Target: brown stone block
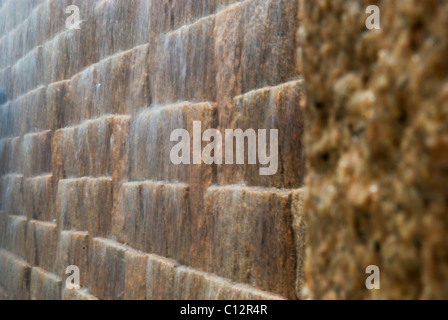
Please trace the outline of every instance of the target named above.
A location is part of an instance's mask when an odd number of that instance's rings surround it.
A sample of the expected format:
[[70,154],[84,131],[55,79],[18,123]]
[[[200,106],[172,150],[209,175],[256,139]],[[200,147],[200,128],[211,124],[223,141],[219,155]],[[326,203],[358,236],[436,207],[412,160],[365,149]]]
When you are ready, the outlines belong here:
[[[208,129],[215,128],[215,105],[208,103],[201,103],[195,104],[183,103],[162,107],[155,107],[149,108],[141,112],[135,119],[131,125],[130,136],[130,180],[137,180],[147,179],[156,180],[164,180],[185,182],[189,182],[196,177],[202,177],[201,184],[211,180],[211,174],[212,170],[211,166],[201,165],[173,165],[170,158],[170,152],[177,142],[170,142],[170,137],[172,132],[177,129],[184,129],[189,132],[191,139],[191,147],[193,144],[193,121],[200,121],[202,125],[201,136],[204,131]],[[193,158],[191,158],[189,163],[193,163]],[[204,147],[207,143],[201,143]],[[199,170],[203,171],[202,175]]]
[[17,216],[9,215],[6,221],[6,232],[3,236],[3,247],[12,253],[24,259],[27,257],[26,235],[27,223],[26,217]]
[[52,129],[46,125],[55,118],[49,113],[47,113],[46,106],[46,87],[41,87],[22,96],[13,103],[17,111],[15,111],[19,117],[13,122],[16,129],[13,135],[21,135],[38,132],[45,130]]
[[183,28],[168,33],[160,37],[157,42],[157,47],[152,62],[151,71],[151,88],[153,103],[160,104],[175,103],[179,101],[192,101],[196,102],[207,101],[215,101],[216,91],[215,83],[216,71],[214,56],[214,44],[213,40],[214,16],[211,16],[196,22]]
[[60,180],[56,199],[56,210],[60,217],[60,221],[62,230],[67,230],[88,231],[92,237],[103,235],[107,236],[110,232],[112,217],[112,200],[113,192],[111,178],[80,178],[76,179]]
[[[118,144],[123,144],[126,132],[126,119],[119,119],[109,116],[87,121],[76,127],[66,128],[58,130],[55,135],[53,143],[54,156],[52,169],[54,176],[60,178],[89,176],[93,177],[110,176],[112,172],[113,161],[119,159],[113,159],[112,150],[120,151],[119,146],[114,145],[115,141],[115,135]],[[123,167],[120,168],[118,172],[123,171]],[[119,162],[117,163],[122,166],[123,164]]]
[[[112,124],[113,118],[111,117],[106,117],[94,120],[90,120],[84,123],[77,128],[76,142],[81,146],[77,151],[80,155],[85,171],[80,171],[80,176],[90,176],[94,177],[103,176],[109,176],[112,170],[111,147]],[[90,165],[84,165],[88,163]]]
[[291,211],[291,192],[274,189],[250,188],[238,186],[229,186],[227,187],[212,187],[206,192],[205,199],[209,237],[208,241],[209,246],[211,269],[214,273],[238,282],[250,284],[262,289],[280,294],[290,299],[295,299],[296,265],[295,243],[293,227],[293,219]]
[[52,223],[33,220],[28,222],[27,229],[26,244],[27,260],[31,265],[40,267],[46,270],[53,270],[56,258],[56,253],[58,238],[57,227],[56,223]]
[[[87,2],[80,0],[76,0],[74,1],[70,1],[63,6],[63,11],[56,13],[57,20],[62,12],[63,14],[63,21],[61,24],[63,28],[53,39],[61,43],[60,46],[65,48],[65,52],[61,51],[61,55],[58,59],[66,62],[61,65],[66,73],[66,79],[77,74],[90,65],[98,61],[98,47],[96,35],[97,22],[94,13],[95,6],[100,1],[98,0]],[[69,16],[65,13],[65,9],[70,5],[76,5],[80,10],[80,18],[81,22],[79,26],[80,29],[68,30],[66,28],[66,20]]]
[[[93,109],[94,107],[93,102],[97,94],[98,87],[96,80],[96,65],[91,65],[79,73],[73,76],[70,80],[70,85],[69,100],[72,104],[64,108],[64,126],[71,125],[71,126],[78,125],[84,120],[91,118],[93,115]],[[76,108],[72,106],[76,104]]]
[[177,263],[175,261],[153,255],[150,255],[148,260],[146,281],[146,299],[151,300],[174,300],[177,294],[175,284]]
[[218,13],[216,17],[216,25],[214,37],[215,41],[215,60],[218,64],[216,77],[217,97],[224,117],[232,97],[245,93],[257,88],[275,85],[289,81],[296,77],[298,73],[294,56],[295,50],[295,34],[298,26],[296,17],[298,1],[260,0],[251,0],[242,2]]
[[87,202],[85,198],[86,193],[85,189],[87,178],[83,178],[79,179],[75,179],[59,180],[56,198],[56,211],[59,217],[58,224],[62,230],[68,230],[87,231],[87,218],[86,214],[87,208],[86,206]]
[[106,237],[110,234],[112,219],[113,195],[113,184],[111,178],[98,178],[92,179],[90,178],[86,180],[85,191],[86,213],[87,229],[91,237]]
[[158,1],[149,1],[149,14],[148,29],[150,32],[150,42],[155,41],[161,34],[166,32],[171,29],[171,2],[168,0],[162,0]]
[[54,272],[62,279],[67,279],[69,275],[65,272],[68,266],[78,266],[80,273],[80,285],[82,289],[88,288],[89,274],[89,235],[87,232],[67,231],[62,231],[60,234],[57,251],[57,255]]
[[152,46],[148,44],[135,47],[130,53],[130,63],[129,86],[126,98],[125,108],[121,113],[136,115],[141,110],[151,105],[152,101],[150,86],[150,73],[152,72],[150,68]]
[[21,156],[22,148],[22,137],[15,137],[13,138],[5,138],[0,141],[0,174],[7,174],[15,172],[17,173],[22,171],[22,164],[24,160]]
[[140,233],[137,237],[137,241],[136,246],[144,251],[175,259],[178,261],[189,261],[191,258],[192,238],[196,221],[190,221],[191,217],[189,214],[189,190],[188,186],[181,184],[171,184],[148,182],[142,184],[141,194],[142,198],[141,218],[143,221],[135,221],[136,227],[140,226]]
[[126,270],[125,275],[125,285],[124,300],[146,300],[146,278],[147,270],[148,255],[144,253],[135,251],[127,251],[125,254],[125,265]]
[[30,289],[31,267],[26,261],[11,253],[0,249],[0,279],[2,286],[8,291],[10,300],[30,300]]
[[93,102],[92,111],[92,116],[97,117],[107,114],[122,114],[130,86],[122,84],[129,82],[131,70],[131,55],[132,51],[128,51],[124,53],[121,53],[100,61],[96,67],[96,75],[95,79],[96,85],[96,89]]
[[128,176],[129,166],[129,136],[131,121],[131,117],[127,116],[118,116],[113,118],[112,123],[112,134],[111,139],[112,143],[111,150],[112,166],[111,173],[114,184],[114,199],[117,197],[122,183],[126,180]]
[[1,199],[2,209],[7,215],[11,215],[22,216],[26,215],[24,205],[24,177],[21,175],[17,175],[11,174],[2,177],[0,185]]
[[113,236],[120,241],[140,250],[188,262],[191,258],[191,252],[194,224],[189,215],[189,195],[188,186],[181,184],[172,184],[148,181],[141,183],[136,182],[123,184],[118,200],[118,204],[114,214],[113,223]]
[[[234,152],[233,163],[237,163],[236,154],[244,154],[244,164],[229,164],[223,156],[223,163],[218,170],[218,181],[220,185],[235,184],[245,184],[253,186],[276,187],[298,187],[303,184],[305,172],[304,150],[303,146],[304,122],[303,110],[300,103],[304,100],[303,81],[294,81],[277,86],[260,89],[234,98],[233,107],[220,122],[220,130],[223,137],[223,155],[227,153],[227,142],[233,142],[225,140],[225,133],[227,129],[237,130],[241,129],[244,133],[254,130],[256,140],[255,144],[244,143],[244,148],[239,148],[234,138],[233,145]],[[268,165],[260,164],[260,150],[259,145],[261,137],[259,130],[266,130],[266,147],[262,148],[271,158]],[[270,140],[270,130],[278,130],[278,144]],[[272,167],[272,175],[262,175],[261,168],[267,168]],[[249,164],[249,152],[257,156],[255,164]],[[271,147],[278,156],[277,162],[270,153]]]
[[75,1],[67,0],[61,0],[59,1],[44,1],[43,6],[41,15],[44,15],[44,17],[52,17],[52,19],[45,19],[46,24],[45,25],[46,39],[53,39],[58,33],[66,31],[66,22],[68,15],[65,11],[67,7]]
[[72,172],[74,168],[69,166],[66,155],[69,152],[73,152],[75,149],[74,128],[66,128],[57,130],[54,135],[52,145],[52,174],[56,182],[69,176]]
[[22,171],[25,176],[36,176],[47,173],[51,172],[51,149],[53,133],[51,130],[41,132],[32,134],[28,134],[24,136],[21,146],[21,156],[23,160]]
[[68,30],[58,34],[53,38],[43,44],[43,55],[45,62],[45,73],[44,71],[45,79],[47,84],[65,80],[69,78],[69,52],[67,46],[67,35],[69,31]]
[[[158,181],[171,181],[186,183],[193,192],[189,193],[190,214],[192,242],[190,261],[183,260],[179,257],[180,263],[200,268],[204,266],[207,258],[202,247],[205,243],[203,238],[206,233],[205,231],[199,231],[199,228],[205,227],[203,211],[204,203],[203,193],[214,182],[213,166],[188,164],[173,165],[170,158],[171,149],[178,143],[169,141],[172,131],[178,129],[185,129],[190,133],[191,141],[193,147],[193,121],[201,121],[201,133],[210,128],[216,128],[215,120],[215,109],[213,105],[208,103],[194,104],[184,103],[165,107],[151,108],[140,113],[131,125],[130,142],[130,174],[130,180],[139,180],[146,179]],[[206,143],[201,143],[204,147]]]
[[89,284],[92,294],[101,299],[110,300],[120,300],[124,299],[125,289],[126,269],[125,254],[128,249],[129,248],[107,239],[95,238],[93,241],[93,246],[90,254],[89,265],[90,279]]
[[34,49],[28,53],[22,58],[13,66],[11,70],[11,74],[13,89],[13,93],[11,99],[11,101],[13,97],[15,99],[21,95],[25,94],[41,85],[45,85],[44,70],[45,66],[44,55],[44,48],[41,46],[39,46]]
[[43,269],[36,267],[31,268],[30,295],[31,300],[61,300],[61,294],[62,282],[60,278],[53,274],[48,272]]
[[101,59],[114,54],[118,52],[127,50],[148,42],[150,30],[148,22],[150,14],[149,9],[151,1],[143,0],[136,0],[131,2],[115,0],[99,2],[95,9],[95,20],[97,24],[96,33],[99,49],[99,55]]
[[49,129],[55,131],[70,124],[70,116],[75,108],[73,107],[70,95],[70,81],[60,81],[62,82],[53,83],[48,85],[45,95],[45,103],[39,110],[41,114],[38,118],[42,120],[39,122],[42,129]]
[[132,247],[137,248],[144,245],[140,243],[137,247],[137,239],[141,239],[140,236],[143,230],[141,208],[142,210],[142,199],[141,197],[142,183],[138,182],[132,183],[124,183],[120,188],[113,214],[112,223],[112,238],[117,241],[128,244]]
[[[91,115],[97,117],[107,114],[135,114],[140,110],[149,106],[151,102],[149,86],[149,45],[141,45],[130,50],[118,53],[99,62],[95,68],[95,93],[91,111]],[[129,84],[123,87],[123,83]]]

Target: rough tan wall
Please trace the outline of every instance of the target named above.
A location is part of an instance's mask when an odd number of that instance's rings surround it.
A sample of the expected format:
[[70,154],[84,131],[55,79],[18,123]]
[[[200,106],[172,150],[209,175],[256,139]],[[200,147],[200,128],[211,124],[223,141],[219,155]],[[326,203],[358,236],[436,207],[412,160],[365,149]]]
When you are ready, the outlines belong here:
[[[314,298],[448,298],[447,234],[448,230],[447,207],[448,191],[446,182],[448,177],[448,58],[448,3],[444,1],[374,1],[317,0],[303,2],[304,27],[301,31],[304,51],[304,75],[307,81],[306,138],[307,161],[308,165],[306,211],[308,226],[306,276]],[[381,31],[367,31],[365,9],[369,4],[377,4],[381,11]],[[377,265],[381,271],[381,290],[368,291],[365,286],[365,270],[368,265]]]
[[[302,141],[303,119],[301,104],[303,93],[296,32],[299,26],[297,0],[133,0],[0,0],[0,86],[6,89],[10,102],[1,106],[0,131],[0,204],[0,299],[51,299],[258,299],[297,298],[302,284],[303,222],[300,209],[304,170]],[[173,166],[169,160],[171,130],[179,128],[191,129],[194,120],[202,120],[202,128],[279,129],[280,145],[279,172],[271,177],[259,177],[257,166]],[[80,269],[82,291],[65,290],[65,267],[76,264]],[[80,30],[70,31],[65,28],[66,6],[79,5],[82,22]]]

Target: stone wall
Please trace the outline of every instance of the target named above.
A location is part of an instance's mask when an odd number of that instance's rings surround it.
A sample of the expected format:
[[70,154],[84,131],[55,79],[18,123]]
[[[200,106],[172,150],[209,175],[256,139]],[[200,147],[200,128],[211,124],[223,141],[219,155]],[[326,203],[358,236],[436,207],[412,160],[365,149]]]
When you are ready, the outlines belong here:
[[[294,0],[122,0],[0,0],[0,87],[4,88],[10,101],[0,106],[0,299],[297,299],[303,280],[303,225],[301,201],[304,173],[302,138],[304,127],[302,102],[304,94],[297,34],[299,23],[299,3]],[[279,129],[279,170],[275,176],[259,176],[257,166],[173,165],[169,160],[170,134],[174,129],[183,128],[192,133],[193,121],[202,121],[202,129]],[[81,291],[67,290],[65,269],[72,264],[80,268]],[[82,22],[79,30],[67,30],[65,8],[70,5],[78,5]]]

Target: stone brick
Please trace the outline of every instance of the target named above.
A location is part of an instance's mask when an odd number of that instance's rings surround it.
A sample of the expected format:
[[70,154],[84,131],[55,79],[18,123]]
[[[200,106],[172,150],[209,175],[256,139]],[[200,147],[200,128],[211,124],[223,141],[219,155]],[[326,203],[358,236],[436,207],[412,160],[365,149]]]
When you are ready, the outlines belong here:
[[62,282],[60,278],[55,275],[37,267],[33,267],[31,270],[30,295],[31,300],[61,300],[61,294]]
[[26,256],[27,260],[31,265],[40,267],[46,270],[53,270],[56,257],[56,252],[58,240],[57,227],[55,223],[44,222],[32,220],[28,222],[26,234]]
[[[245,165],[230,164],[226,162],[218,168],[218,181],[219,185],[238,184],[246,184],[252,186],[257,186],[285,188],[299,187],[303,185],[305,173],[305,164],[303,143],[304,127],[304,114],[300,104],[304,101],[303,81],[293,81],[279,86],[260,89],[234,98],[233,107],[226,115],[222,115],[220,121],[220,132],[225,138],[225,130],[229,129],[245,131],[249,129],[255,130],[257,137],[256,145],[252,152],[257,155],[257,165],[249,164],[248,158],[249,146],[246,141],[244,149],[239,149],[235,146],[233,163],[236,163],[235,153],[244,152]],[[278,167],[275,175],[262,175],[259,169],[269,167],[260,163],[258,144],[260,140],[259,129],[267,130],[267,139],[266,154],[272,156],[269,149],[276,144],[270,141],[270,130],[278,130]],[[227,153],[227,145],[223,144],[223,154]]]
[[[56,275],[62,279],[66,279],[69,275],[65,273],[68,266],[78,266],[80,273],[80,285],[83,290],[88,289],[89,279],[89,250],[90,246],[89,239],[89,235],[87,232],[71,231],[63,231],[60,233],[54,271]],[[67,295],[72,296],[68,292]]]
[[16,256],[9,252],[0,249],[0,279],[1,285],[5,288],[8,293],[8,298],[12,300],[29,300],[30,296],[30,288],[31,266],[24,260]]
[[239,186],[227,186],[225,187],[213,187],[208,190],[205,197],[208,230],[209,238],[207,251],[211,258],[211,271],[223,277],[255,286],[264,290],[274,292],[291,299],[295,299],[296,265],[296,256],[292,214],[291,209],[291,192],[277,189],[250,188]]
[[195,102],[208,101],[215,101],[216,91],[215,82],[216,70],[214,56],[214,44],[213,39],[214,15],[200,20],[192,24],[174,31],[165,34],[158,39],[156,49],[151,67],[151,90],[154,104],[162,104],[175,103],[179,101],[191,101]]
[[53,205],[55,197],[53,185],[53,178],[51,174],[46,176],[42,176],[25,179],[24,184],[24,199],[26,199],[24,205],[28,220],[52,221],[58,217],[54,211]]
[[148,258],[148,254],[143,253],[135,251],[127,251],[125,254],[125,285],[124,300],[146,300],[146,277],[147,273],[146,271]]
[[24,208],[24,177],[21,175],[11,175],[13,174],[4,176],[0,180],[0,198],[2,206],[3,211],[8,215],[14,215],[19,216],[26,215]]
[[95,238],[93,241],[93,246],[90,253],[89,266],[90,279],[89,282],[90,288],[93,295],[101,299],[123,300],[125,295],[126,264],[125,255],[128,248],[124,246],[107,239]]

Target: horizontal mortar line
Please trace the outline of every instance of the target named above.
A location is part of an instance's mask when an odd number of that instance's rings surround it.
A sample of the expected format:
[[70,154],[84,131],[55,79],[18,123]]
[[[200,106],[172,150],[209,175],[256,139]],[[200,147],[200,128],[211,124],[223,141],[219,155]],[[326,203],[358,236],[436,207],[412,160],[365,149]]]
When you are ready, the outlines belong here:
[[91,118],[83,120],[80,123],[60,128],[56,129],[55,131],[71,130],[79,128],[87,124],[97,122],[102,120],[106,120],[114,118],[132,118],[132,116],[127,114],[103,114],[105,115],[101,115],[96,118]]
[[189,185],[185,183],[179,182],[175,182],[163,180],[157,180],[148,179],[144,180],[134,180],[122,183],[123,186],[138,186],[151,183],[151,184],[158,185],[163,185],[177,187],[189,188]]
[[0,255],[4,255],[5,254],[9,256],[8,258],[12,258],[12,259],[17,261],[15,262],[20,262],[25,264],[30,267],[32,267],[31,266],[28,261],[23,258],[20,256],[11,251],[10,251],[6,248],[0,248]]
[[298,84],[303,84],[305,83],[304,79],[294,79],[296,80],[292,80],[278,84],[272,86],[268,86],[260,88],[254,89],[245,93],[243,93],[234,97],[233,100],[237,100],[249,95],[251,95],[267,90],[271,90],[280,88],[284,86]]
[[0,143],[5,143],[3,142],[17,140],[21,138],[21,136],[11,136],[7,137],[3,137],[0,139]]
[[29,133],[23,135],[24,138],[35,136],[37,136],[41,134],[52,132],[54,130],[48,129],[46,130],[41,131],[37,132],[33,132]]
[[178,102],[167,103],[161,104],[154,104],[147,107],[141,110],[138,114],[145,113],[149,113],[162,111],[167,110],[184,107],[187,106],[193,106],[208,105],[208,107],[212,108],[216,106],[218,104],[215,102],[208,101],[198,102],[184,101],[180,101]]
[[22,94],[19,96],[14,100],[8,101],[8,103],[12,103],[12,104],[20,102],[20,100],[24,99],[25,98],[29,95],[30,95],[34,94],[43,89],[46,89],[47,87],[47,85],[41,85],[33,89],[26,92],[27,93]]
[[39,180],[45,178],[52,178],[53,176],[53,174],[51,173],[42,173],[42,174],[35,176],[25,178],[25,180],[29,181],[32,180]]
[[39,225],[47,227],[57,227],[57,223],[55,222],[53,222],[45,221],[41,220],[32,219],[27,222],[31,224]]
[[24,175],[20,173],[8,173],[6,174],[0,177],[3,178],[24,178]]
[[244,0],[239,2],[233,3],[222,8],[213,13],[206,16],[200,17],[194,21],[188,24],[181,26],[176,29],[168,31],[169,32],[162,33],[156,38],[159,38],[165,36],[169,36],[179,31],[184,28],[187,29],[201,22],[201,21],[213,18],[220,14],[229,10],[233,8],[234,7],[240,6],[245,4],[247,2],[252,1],[254,0]]
[[62,229],[61,234],[63,233],[72,235],[89,236],[89,235],[88,231],[84,231],[68,230],[63,230]]
[[203,276],[206,279],[215,282],[221,282],[225,284],[229,285],[229,287],[236,287],[249,290],[258,294],[273,297],[280,299],[286,299],[284,297],[272,292],[266,291],[260,288],[253,286],[249,284],[240,282],[236,282],[232,280],[218,275],[213,273],[207,272],[201,270],[195,269],[189,266],[181,264],[173,259],[158,255],[159,254],[149,253],[137,250],[129,246],[107,238],[96,237],[91,240],[95,241],[95,240],[127,252],[133,252],[147,256],[148,259],[154,259],[159,260],[168,261],[172,263],[175,269],[179,270],[184,270],[191,273]]
[[113,180],[112,176],[101,176],[97,177],[91,176],[85,176],[81,177],[68,177],[63,179],[59,179],[57,183],[61,182],[65,183],[72,182],[89,181],[93,181],[98,180],[98,181],[102,180],[106,180],[112,182]]
[[23,61],[34,54],[34,52],[37,52],[39,48],[44,49],[44,45],[38,45],[33,48],[33,49],[29,51],[23,56],[17,60],[15,64],[11,66],[11,70],[16,67]]
[[189,24],[184,25],[179,27],[179,28],[169,31],[165,33],[161,33],[158,37],[159,39],[164,36],[171,36],[171,35],[176,33],[183,29],[188,29],[201,22],[206,20],[214,18],[216,15],[216,13],[214,13],[200,18]]
[[16,220],[24,220],[28,221],[27,217],[26,216],[14,215],[8,215],[8,217],[9,217]]
[[38,266],[32,266],[32,269],[36,270],[36,271],[57,282],[61,282],[62,280],[61,278],[54,273],[50,271],[44,269]]
[[277,188],[273,187],[253,186],[249,186],[242,184],[233,184],[231,185],[222,185],[224,186],[214,185],[210,186],[206,191],[231,190],[229,191],[242,190],[246,190],[250,192],[257,193],[269,193],[287,196],[295,192],[304,190],[304,187],[292,188]]

